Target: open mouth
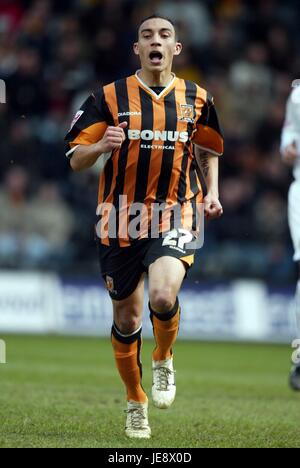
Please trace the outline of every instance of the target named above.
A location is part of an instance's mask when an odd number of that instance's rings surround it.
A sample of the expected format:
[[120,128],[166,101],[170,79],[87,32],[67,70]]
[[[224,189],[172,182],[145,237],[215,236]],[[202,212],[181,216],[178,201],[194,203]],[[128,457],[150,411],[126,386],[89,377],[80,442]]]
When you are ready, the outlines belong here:
[[152,51],[149,55],[150,60],[152,64],[160,64],[163,58],[163,56],[161,52],[157,51]]

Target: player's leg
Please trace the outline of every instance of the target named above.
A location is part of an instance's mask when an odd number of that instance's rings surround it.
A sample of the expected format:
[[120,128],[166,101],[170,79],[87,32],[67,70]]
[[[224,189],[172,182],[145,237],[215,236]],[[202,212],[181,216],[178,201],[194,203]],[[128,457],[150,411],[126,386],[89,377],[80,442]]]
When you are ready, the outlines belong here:
[[112,300],[114,321],[111,336],[116,365],[125,386],[127,395],[127,411],[126,436],[140,438],[149,438],[151,433],[148,421],[148,400],[141,383],[142,375],[142,369],[140,361],[141,341],[142,343],[141,327],[144,298],[144,274],[145,270],[142,264],[143,248],[140,244],[135,247],[121,248],[113,246],[105,246],[100,243],[99,248],[100,261],[102,276],[106,283],[109,294]]
[[[296,291],[295,302],[296,326],[297,324],[297,339],[300,339],[300,261],[298,264],[298,275],[299,273],[297,287]],[[289,379],[291,388],[296,391],[300,391],[300,363],[295,363],[292,368]],[[299,359],[300,357],[300,351],[298,351],[299,355]]]
[[142,377],[142,370],[140,360],[142,322],[142,318],[144,297],[144,277],[142,277],[135,291],[127,298],[119,301],[113,300],[113,307],[114,321],[112,329],[112,342],[115,355],[116,364],[127,391],[127,400],[130,400],[143,403],[147,401],[147,397],[142,387],[141,379]]
[[184,278],[186,274],[186,269],[182,261],[173,257],[164,256],[156,260],[149,268],[149,304],[157,346],[153,354],[153,358],[156,362],[168,359],[172,356],[172,347],[175,342],[178,333],[180,309],[179,307],[178,294]]
[[151,430],[148,421],[148,398],[142,386],[142,367],[140,359],[140,355],[142,342],[142,317],[144,297],[144,274],[135,291],[127,298],[119,301],[113,300],[114,321],[112,329],[112,342],[115,358],[117,368],[125,386],[127,395],[127,417],[125,431],[126,435],[131,438],[150,438],[151,434]]
[[[288,204],[288,211],[289,225],[295,251],[294,256],[294,261],[298,262],[298,280],[295,299],[295,308],[297,327],[297,338],[300,338],[300,225],[299,221],[300,217],[300,185],[298,181],[295,181],[291,186],[289,191]],[[292,368],[289,379],[290,385],[293,390],[300,391],[300,364],[295,364]]]
[[170,407],[175,398],[176,392],[174,373],[172,348],[175,343],[179,331],[180,309],[178,295],[180,289],[184,278],[186,274],[186,268],[184,264],[180,259],[168,256],[164,256],[156,260],[149,268],[149,305],[156,345],[152,358],[153,378],[152,397],[155,405],[162,409]]

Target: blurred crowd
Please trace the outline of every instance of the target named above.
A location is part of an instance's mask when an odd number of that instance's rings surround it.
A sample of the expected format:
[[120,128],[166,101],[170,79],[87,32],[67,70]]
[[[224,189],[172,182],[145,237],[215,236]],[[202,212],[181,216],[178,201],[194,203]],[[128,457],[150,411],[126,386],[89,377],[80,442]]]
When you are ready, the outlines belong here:
[[98,178],[97,170],[78,174],[72,173],[64,153],[63,139],[75,112],[88,95],[100,85],[133,73],[139,65],[131,51],[140,19],[156,12],[176,20],[185,51],[175,60],[175,71],[178,76],[195,81],[214,96],[225,136],[225,153],[221,163],[221,197],[225,213],[223,218],[207,225],[205,244],[193,273],[194,279],[209,278],[221,280],[241,276],[266,278],[272,281],[291,281],[294,276],[291,242],[288,234],[286,199],[291,177],[290,171],[282,164],[279,153],[279,143],[286,102],[294,79],[300,78],[300,9],[298,0],[171,0],[0,0],[0,77],[7,83],[7,105],[0,104],[0,268],[39,268],[93,275],[99,271],[95,259],[94,228]]

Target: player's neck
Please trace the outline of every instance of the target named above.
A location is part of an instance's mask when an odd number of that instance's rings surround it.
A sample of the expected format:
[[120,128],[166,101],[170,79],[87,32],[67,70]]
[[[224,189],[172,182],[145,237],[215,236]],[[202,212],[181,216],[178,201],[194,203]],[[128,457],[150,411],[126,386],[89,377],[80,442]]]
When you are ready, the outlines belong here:
[[166,70],[162,72],[160,72],[154,73],[144,69],[141,69],[138,74],[139,78],[149,87],[166,87],[170,84],[174,77],[174,74],[170,71],[172,70]]

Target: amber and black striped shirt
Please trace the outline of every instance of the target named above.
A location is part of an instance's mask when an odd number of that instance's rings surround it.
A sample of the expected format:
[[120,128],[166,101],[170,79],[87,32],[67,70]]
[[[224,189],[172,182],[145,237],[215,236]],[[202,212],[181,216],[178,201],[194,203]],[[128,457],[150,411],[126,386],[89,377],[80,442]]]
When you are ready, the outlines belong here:
[[[66,137],[67,148],[66,153],[67,157],[71,157],[74,150],[80,145],[87,145],[99,142],[109,125],[116,126],[125,121],[129,124],[125,131],[126,139],[121,148],[114,151],[107,160],[100,178],[98,203],[112,203],[118,211],[119,196],[126,194],[129,205],[133,203],[143,203],[149,206],[153,203],[184,204],[193,200],[201,201],[202,197],[201,185],[196,173],[193,152],[193,143],[211,153],[218,155],[223,154],[223,139],[212,97],[203,89],[194,83],[174,76],[172,81],[159,95],[144,83],[137,74],[107,85],[89,97],[75,117],[71,129]],[[129,245],[126,240],[120,243],[121,247]],[[103,243],[109,244],[109,240]]]

